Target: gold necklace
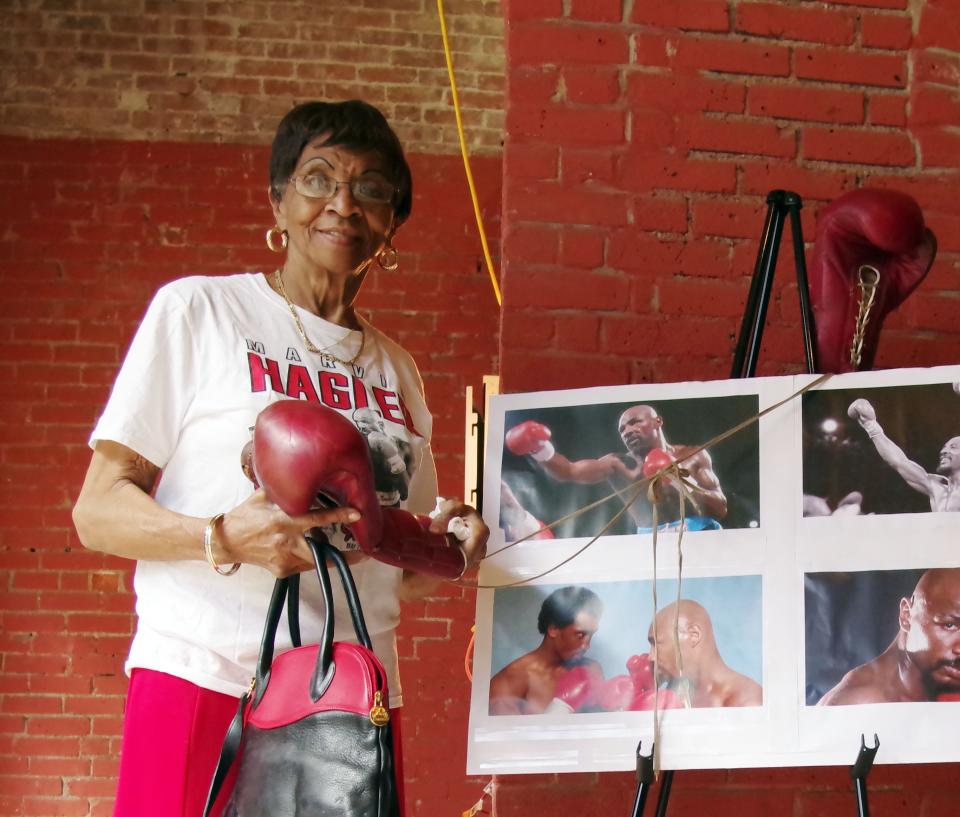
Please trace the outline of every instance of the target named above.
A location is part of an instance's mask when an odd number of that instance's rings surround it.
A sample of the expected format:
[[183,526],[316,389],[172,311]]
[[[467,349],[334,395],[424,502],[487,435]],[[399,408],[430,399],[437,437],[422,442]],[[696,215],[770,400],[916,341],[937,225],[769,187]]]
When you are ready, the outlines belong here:
[[355,355],[349,360],[345,360],[327,351],[342,341],[336,341],[326,347],[320,348],[313,344],[307,335],[293,303],[286,293],[282,279],[281,269],[277,268],[274,273],[274,281],[277,289],[284,299],[292,316],[299,334],[307,349],[312,353],[324,355],[347,367],[352,366],[359,358],[363,351],[365,343],[365,332],[361,323],[360,330],[361,338],[360,347]]

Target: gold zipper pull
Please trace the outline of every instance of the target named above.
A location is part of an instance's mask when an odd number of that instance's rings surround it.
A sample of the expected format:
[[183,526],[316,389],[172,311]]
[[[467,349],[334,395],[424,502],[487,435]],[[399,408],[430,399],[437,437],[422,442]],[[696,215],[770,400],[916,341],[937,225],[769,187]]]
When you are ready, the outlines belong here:
[[374,693],[374,701],[369,713],[369,719],[376,727],[384,726],[388,723],[390,718],[388,709],[383,706],[382,694],[379,690]]

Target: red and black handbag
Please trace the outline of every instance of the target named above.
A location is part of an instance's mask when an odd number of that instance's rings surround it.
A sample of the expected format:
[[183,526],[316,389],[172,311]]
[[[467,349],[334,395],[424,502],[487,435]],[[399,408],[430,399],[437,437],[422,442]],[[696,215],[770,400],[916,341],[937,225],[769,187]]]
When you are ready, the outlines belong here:
[[[311,815],[338,817],[397,817],[399,813],[393,763],[386,674],[371,645],[354,582],[346,561],[317,528],[306,533],[323,593],[326,615],[320,644],[301,647],[298,620],[299,575],[277,580],[269,606],[255,677],[227,732],[203,816],[214,817],[213,807],[235,760],[239,763],[235,783],[221,817],[305,817]],[[334,641],[333,599],[326,560],[334,562],[342,582],[359,644]],[[275,635],[286,599],[293,648],[273,658]]]

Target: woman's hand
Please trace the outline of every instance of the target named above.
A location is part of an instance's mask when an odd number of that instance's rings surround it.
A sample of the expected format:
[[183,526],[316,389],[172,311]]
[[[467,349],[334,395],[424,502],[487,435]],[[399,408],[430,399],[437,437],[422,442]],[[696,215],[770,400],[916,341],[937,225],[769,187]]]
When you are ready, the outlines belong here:
[[485,555],[487,542],[489,535],[489,529],[476,509],[455,499],[444,499],[437,509],[437,513],[430,526],[431,531],[437,533],[447,533],[450,520],[456,518],[462,519],[467,533],[467,538],[459,543],[466,557],[466,569],[476,566]]
[[[217,547],[213,551],[217,564],[246,563],[261,566],[279,578],[312,569],[314,565],[312,553],[302,534],[313,527],[324,527],[339,523],[350,524],[358,520],[361,514],[355,509],[347,507],[316,511],[294,517],[289,516],[267,499],[261,488],[235,508],[226,514],[216,532]],[[348,562],[353,563],[365,557],[359,553],[345,554]]]

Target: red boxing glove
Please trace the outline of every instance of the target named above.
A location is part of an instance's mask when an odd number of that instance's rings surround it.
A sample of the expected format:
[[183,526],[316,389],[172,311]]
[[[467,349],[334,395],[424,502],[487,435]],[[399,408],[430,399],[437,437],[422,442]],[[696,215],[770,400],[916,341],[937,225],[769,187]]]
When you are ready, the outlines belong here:
[[662,448],[653,448],[647,454],[644,459],[642,469],[644,477],[650,478],[675,461],[672,455]]
[[637,690],[631,678],[625,675],[619,675],[606,680],[601,687],[598,698],[599,707],[607,711],[623,711],[629,709],[631,703],[635,697]]
[[380,548],[370,553],[374,558],[413,571],[450,578],[458,578],[467,567],[465,554],[457,547],[450,547],[446,535],[430,532],[431,518],[425,515],[414,515],[407,511],[395,508],[381,508],[383,532]]
[[[921,210],[911,197],[901,192],[873,189],[860,189],[844,194],[822,210],[818,217],[809,276],[811,300],[815,317],[817,364],[821,373],[838,373],[872,368],[883,320],[923,281],[936,255],[936,240],[932,232],[926,228]],[[862,265],[870,265],[880,272],[875,301],[868,315],[859,366],[853,366],[850,355],[860,302],[858,271]]]
[[628,671],[631,679],[637,691],[642,692],[654,689],[656,686],[653,667],[649,654],[633,655],[627,660],[626,665]]
[[551,540],[555,539],[555,535],[552,529],[546,527],[542,521],[534,519],[539,528],[538,532],[530,538],[534,540]]
[[298,516],[324,504],[318,500],[318,493],[341,506],[355,507],[362,518],[348,527],[365,554],[392,565],[448,578],[461,576],[467,562],[463,550],[450,546],[445,535],[429,532],[424,523],[406,511],[395,509],[381,509],[375,489],[370,453],[364,437],[350,421],[335,411],[321,405],[297,400],[282,400],[270,405],[259,414],[254,429],[252,468],[258,484],[263,487],[268,498],[290,516]]
[[556,681],[553,699],[547,707],[545,711],[549,713],[573,713],[588,705],[595,703],[603,681],[586,666],[576,666],[563,673]]
[[540,423],[532,420],[527,420],[511,428],[505,435],[505,445],[511,453],[520,456],[530,455],[538,461],[543,461],[553,456],[555,449],[549,441],[552,435],[551,429]]
[[678,708],[684,708],[683,700],[672,689],[662,689],[658,692],[654,688],[641,693],[632,701],[629,707],[630,711],[653,711],[656,705],[659,710]]

